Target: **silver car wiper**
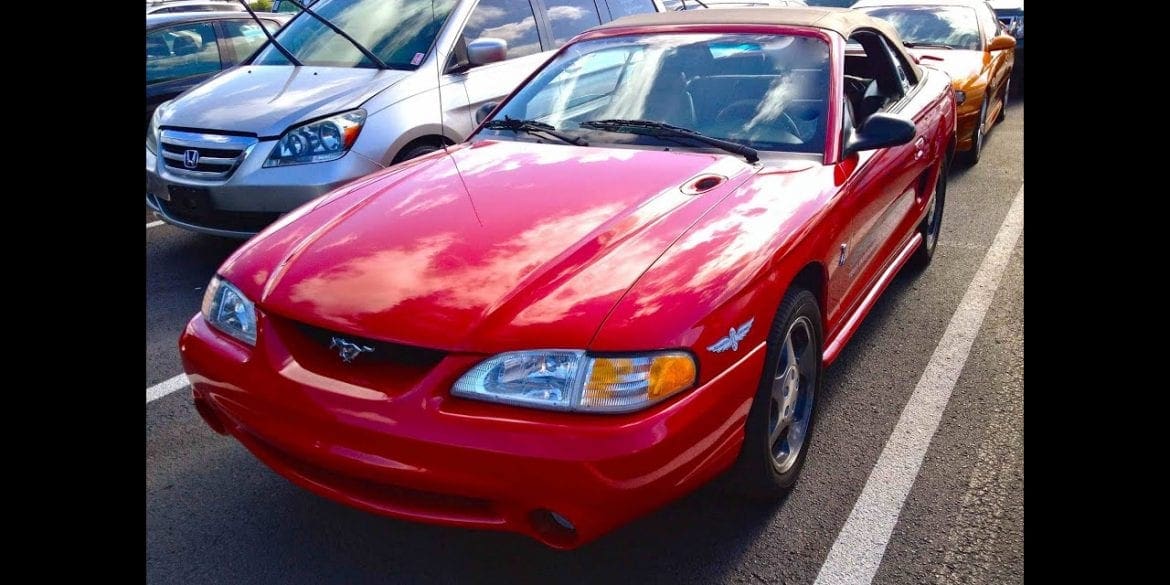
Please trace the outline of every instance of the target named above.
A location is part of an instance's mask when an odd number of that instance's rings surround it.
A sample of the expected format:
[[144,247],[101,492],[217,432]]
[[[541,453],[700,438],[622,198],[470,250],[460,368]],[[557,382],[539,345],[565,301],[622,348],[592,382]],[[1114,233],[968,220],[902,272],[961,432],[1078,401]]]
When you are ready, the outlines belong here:
[[634,120],[609,119],[579,122],[579,127],[614,132],[620,132],[658,137],[679,138],[686,138],[731,152],[745,157],[750,164],[759,161],[759,155],[757,150],[743,144],[709,136],[694,130],[651,120]]
[[303,11],[322,23],[351,43],[356,48],[376,65],[378,69],[387,69],[390,67],[371,51],[337,26],[327,19],[319,15],[309,8],[299,0],[288,0]]
[[241,4],[250,15],[256,22],[272,44],[295,66],[302,66],[302,63],[287,49],[280,43],[275,38],[268,30],[264,23],[262,22],[245,0],[240,0]]

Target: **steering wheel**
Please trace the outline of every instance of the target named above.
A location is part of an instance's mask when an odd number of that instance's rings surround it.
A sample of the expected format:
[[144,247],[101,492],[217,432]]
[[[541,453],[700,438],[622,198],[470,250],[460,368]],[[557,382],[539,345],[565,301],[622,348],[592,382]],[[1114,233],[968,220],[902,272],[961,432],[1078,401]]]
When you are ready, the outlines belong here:
[[[744,99],[733,102],[724,108],[717,114],[715,119],[716,123],[725,123],[740,120],[750,120],[756,116],[759,100]],[[792,117],[783,109],[777,119],[781,119],[786,126],[786,130],[799,140],[802,140],[800,128]]]

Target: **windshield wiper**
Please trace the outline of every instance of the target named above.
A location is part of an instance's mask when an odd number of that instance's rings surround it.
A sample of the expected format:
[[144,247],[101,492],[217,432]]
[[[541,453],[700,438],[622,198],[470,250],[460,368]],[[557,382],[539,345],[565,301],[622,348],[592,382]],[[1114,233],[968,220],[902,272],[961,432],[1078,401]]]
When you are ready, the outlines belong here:
[[275,38],[268,30],[264,23],[262,22],[245,0],[239,0],[245,9],[256,22],[272,44],[295,66],[302,66],[302,63],[287,49],[280,43]]
[[912,42],[904,41],[903,45],[908,48],[936,48],[952,50],[954,47],[945,44],[921,42]]
[[589,146],[583,138],[573,136],[557,131],[552,125],[534,120],[516,119],[506,116],[503,120],[490,120],[484,124],[484,128],[508,130],[516,132],[525,132],[530,134],[543,133],[554,137],[568,143],[580,146]]
[[759,161],[759,155],[757,150],[742,144],[709,136],[694,130],[654,121],[646,120],[634,120],[609,119],[579,122],[579,126],[586,128],[607,131],[628,133],[661,137],[684,137],[737,154],[745,157],[750,164]]
[[348,41],[366,57],[374,63],[378,69],[387,69],[390,67],[370,50],[353,38],[327,19],[319,15],[309,8],[299,0],[288,0],[300,9],[325,25]]

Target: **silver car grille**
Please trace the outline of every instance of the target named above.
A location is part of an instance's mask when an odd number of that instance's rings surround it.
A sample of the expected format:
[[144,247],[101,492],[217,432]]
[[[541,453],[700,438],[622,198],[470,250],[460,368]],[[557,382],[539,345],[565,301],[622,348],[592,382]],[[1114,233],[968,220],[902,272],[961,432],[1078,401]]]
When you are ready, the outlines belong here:
[[201,133],[171,130],[162,130],[160,137],[160,149],[164,163],[169,172],[178,175],[207,180],[222,180],[229,177],[243,160],[252,146],[258,142],[258,138],[252,137]]

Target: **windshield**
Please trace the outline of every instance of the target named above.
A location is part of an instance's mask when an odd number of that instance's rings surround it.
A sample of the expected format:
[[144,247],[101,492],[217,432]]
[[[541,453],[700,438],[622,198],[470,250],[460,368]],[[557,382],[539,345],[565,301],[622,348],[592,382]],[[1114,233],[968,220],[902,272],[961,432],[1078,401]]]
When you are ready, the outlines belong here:
[[[492,118],[500,120],[507,118],[538,121],[594,144],[615,143],[660,146],[708,148],[686,138],[581,127],[581,123],[602,120],[645,120],[665,123],[760,150],[819,153],[824,149],[828,88],[829,46],[819,38],[771,34],[708,34],[688,33],[619,36],[575,43],[549,63]],[[541,140],[537,136],[487,128],[480,134],[506,140]]]
[[[416,69],[430,50],[436,36],[454,5],[456,0],[318,0],[309,8],[331,22],[366,47],[390,67],[397,69]],[[314,17],[301,13],[281,29],[276,39],[304,65],[346,67],[377,67],[353,45]],[[289,65],[288,59],[270,43],[253,59],[255,65]]]
[[870,15],[887,21],[896,29],[903,42],[914,44],[930,44],[947,46],[954,49],[973,50],[981,50],[981,45],[976,12],[973,8],[958,6],[893,6],[859,9]]

